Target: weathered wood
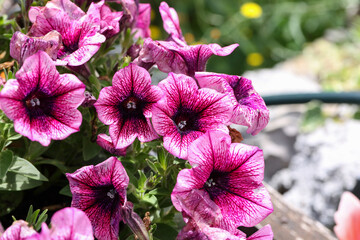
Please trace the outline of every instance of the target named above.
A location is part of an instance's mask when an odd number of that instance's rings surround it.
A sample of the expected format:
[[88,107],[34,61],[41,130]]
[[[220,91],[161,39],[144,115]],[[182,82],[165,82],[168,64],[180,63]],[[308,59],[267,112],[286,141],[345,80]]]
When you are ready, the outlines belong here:
[[281,195],[277,191],[267,184],[264,183],[271,196],[272,201],[274,209],[274,212],[270,215],[256,227],[261,227],[267,224],[270,224],[273,230],[275,240],[337,240],[328,228],[327,228],[319,222],[312,219],[302,213],[288,204],[284,202]]

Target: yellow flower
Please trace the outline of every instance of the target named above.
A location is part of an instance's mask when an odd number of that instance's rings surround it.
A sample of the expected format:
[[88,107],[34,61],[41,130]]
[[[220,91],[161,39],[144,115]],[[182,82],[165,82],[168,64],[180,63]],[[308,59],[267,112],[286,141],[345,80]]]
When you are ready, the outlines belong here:
[[150,26],[151,38],[157,40],[155,39],[160,39],[161,35],[161,31],[159,27],[154,25],[152,25]]
[[252,53],[248,55],[246,59],[248,65],[255,67],[260,66],[263,62],[264,60],[263,56],[259,53]]
[[262,14],[262,10],[261,6],[256,3],[252,2],[249,2],[245,3],[241,6],[240,11],[243,16],[247,18],[259,18]]
[[221,31],[219,29],[215,28],[210,31],[210,36],[211,38],[216,40],[220,38],[221,36]]
[[193,34],[191,33],[187,33],[185,34],[184,35],[185,41],[190,44],[194,42],[195,40],[195,38]]

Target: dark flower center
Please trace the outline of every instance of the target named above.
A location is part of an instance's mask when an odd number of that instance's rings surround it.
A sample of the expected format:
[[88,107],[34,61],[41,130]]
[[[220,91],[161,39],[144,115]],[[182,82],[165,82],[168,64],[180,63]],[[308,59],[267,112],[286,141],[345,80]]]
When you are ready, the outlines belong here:
[[195,112],[191,110],[183,108],[180,108],[177,113],[172,117],[173,121],[177,128],[180,133],[185,133],[189,131],[195,131],[199,130],[198,118],[198,114]]
[[226,172],[222,172],[214,170],[213,170],[206,182],[204,183],[203,188],[209,193],[210,197],[212,200],[223,193],[225,191],[228,189],[229,181],[228,175]]
[[125,200],[121,197],[112,184],[108,185],[93,187],[93,189],[96,201],[96,204],[99,204],[99,206],[103,211],[112,213],[117,211],[119,206],[124,204]]
[[125,118],[143,118],[143,109],[145,104],[140,98],[133,96],[131,96],[129,97],[123,101],[121,103],[119,107],[120,112],[122,113]]
[[31,118],[35,118],[46,115],[51,115],[52,110],[54,103],[54,102],[53,98],[47,94],[41,91],[36,91],[36,92],[29,94],[24,100],[24,104],[27,110],[30,117]]

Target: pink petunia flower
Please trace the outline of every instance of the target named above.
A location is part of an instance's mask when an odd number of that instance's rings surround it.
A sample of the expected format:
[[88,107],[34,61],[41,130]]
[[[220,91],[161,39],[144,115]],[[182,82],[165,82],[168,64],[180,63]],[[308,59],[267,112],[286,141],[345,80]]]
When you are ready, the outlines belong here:
[[141,3],[143,4],[139,4],[139,9],[135,25],[133,29],[133,33],[135,33],[134,37],[137,38],[142,37],[140,38],[145,38],[150,37],[150,28],[149,28],[151,20],[151,5],[146,3]]
[[99,134],[97,137],[96,143],[104,149],[114,155],[119,156],[125,156],[126,154],[126,149],[128,148],[116,149],[114,146],[110,136],[109,136],[105,134]]
[[41,231],[42,232],[25,239],[28,240],[58,240],[62,239],[73,240],[94,240],[93,231],[91,223],[89,219],[84,212],[76,208],[68,207],[58,211],[52,216],[51,221],[51,228],[49,229],[45,222],[44,224],[43,222]]
[[336,225],[334,228],[334,231],[339,240],[360,240],[360,200],[350,192],[344,192],[341,197],[338,209],[334,216],[334,218]]
[[148,67],[156,64],[160,70],[166,73],[172,72],[185,74],[193,77],[196,71],[205,71],[206,61],[213,55],[222,56],[226,56],[232,53],[239,44],[233,44],[223,48],[216,44],[204,44],[188,46],[185,41],[180,28],[178,16],[175,9],[169,7],[167,3],[162,2],[159,8],[163,22],[164,29],[170,35],[167,41],[154,41],[150,38],[146,39],[140,52],[139,56],[134,62],[140,66]]
[[40,37],[54,30],[58,31],[62,37],[62,41],[63,45],[60,49],[57,54],[58,59],[57,64],[62,65],[79,66],[87,62],[99,49],[101,45],[106,39],[103,35],[99,33],[100,29],[100,23],[99,14],[93,14],[91,5],[88,14],[85,14],[82,10],[69,0],[53,0],[48,2],[45,7],[31,7],[29,14],[29,19],[33,24],[29,32],[29,36]]
[[100,19],[100,28],[99,32],[105,36],[106,38],[110,38],[116,35],[120,30],[120,26],[119,22],[123,15],[123,12],[115,12],[111,11],[111,8],[104,4],[104,0],[97,3],[95,3],[90,6],[88,11],[87,13]]
[[235,228],[229,230],[226,225],[223,225],[223,217],[220,208],[210,199],[205,191],[194,189],[191,192],[191,197],[186,197],[180,194],[176,195],[176,200],[181,207],[184,219],[187,224],[179,233],[177,237],[178,240],[185,239],[192,239],[216,240],[221,239],[246,240],[272,240],[273,234],[270,225],[267,225],[252,235],[248,238],[246,238],[246,234]]
[[58,140],[64,139],[73,133],[78,131],[82,121],[82,115],[76,108],[83,102],[84,98],[85,85],[75,76],[71,74],[59,74],[53,62],[45,52],[40,51],[26,59],[22,67],[16,74],[16,79],[9,79],[0,93],[0,107],[9,118],[14,121],[14,125],[15,131],[27,137],[31,140],[40,142],[44,146],[49,146],[51,139]]
[[166,73],[172,72],[185,74],[189,76],[194,76],[195,72],[200,71],[205,71],[205,67],[208,59],[213,55],[222,56],[226,56],[232,53],[239,44],[233,44],[223,48],[216,44],[207,44],[193,45],[189,46],[185,44],[181,46],[177,43],[173,41],[154,41],[148,37],[144,42],[143,48],[135,62],[141,66],[151,64],[149,63],[156,64],[160,70]]
[[191,143],[200,136],[209,130],[219,130],[228,133],[228,129],[226,125],[230,118],[232,113],[232,106],[227,95],[219,93],[214,90],[204,88],[200,90],[194,79],[185,75],[170,73],[168,77],[159,83],[159,87],[164,91],[165,97],[155,105],[152,122],[157,133],[163,136],[164,146],[170,153],[180,158],[186,159],[188,154],[188,149]]
[[104,239],[109,240],[114,239],[118,239],[119,228],[119,224],[122,219],[121,212],[121,207],[126,203],[126,189],[129,182],[129,178],[124,168],[119,160],[113,156],[103,162],[95,166],[86,166],[79,169],[72,174],[68,173],[66,175],[69,181],[71,190],[73,197],[71,206],[83,210],[89,218],[93,227],[95,237],[100,240]]
[[[236,228],[239,226],[251,227],[257,224],[270,214],[273,210],[270,196],[264,187],[262,183],[264,171],[264,163],[262,151],[256,147],[246,145],[239,143],[235,143],[231,144],[231,138],[229,135],[219,131],[209,131],[193,142],[189,150],[188,161],[194,168],[181,170],[178,175],[177,182],[171,195],[172,202],[176,209],[181,212],[184,210],[178,199],[180,198],[184,199],[189,198],[187,201],[191,202],[193,198],[197,196],[191,193],[195,189],[201,190],[208,200],[213,201],[220,209],[223,218],[220,227],[227,230]],[[201,208],[196,208],[193,213],[188,213],[191,217],[199,211],[206,211]]]
[[114,76],[112,82],[113,86],[103,88],[100,92],[99,99],[94,105],[98,113],[99,118],[104,124],[109,125],[109,133],[115,148],[120,149],[129,146],[137,138],[142,142],[152,141],[158,137],[151,124],[150,119],[152,116],[152,109],[154,104],[160,99],[163,94],[159,87],[151,85],[151,78],[149,73],[145,69],[131,63],[130,65],[118,71]]
[[0,239],[3,240],[25,240],[29,238],[29,237],[37,234],[35,230],[31,227],[28,226],[28,223],[22,220],[17,220],[19,221],[15,221],[9,228],[8,227],[2,235],[0,232]]
[[204,72],[196,72],[195,77],[200,86],[214,89],[222,93],[228,94],[233,105],[233,113],[230,122],[236,124],[243,125],[248,127],[247,133],[254,135],[258,134],[261,130],[265,128],[269,121],[269,111],[260,95],[253,88],[251,80],[242,77],[230,75]]
[[10,44],[10,55],[19,62],[19,64],[21,67],[25,59],[38,52],[39,50],[44,51],[48,54],[53,61],[56,61],[58,52],[62,44],[61,35],[56,31],[51,31],[42,37],[30,37],[18,31],[13,34]]

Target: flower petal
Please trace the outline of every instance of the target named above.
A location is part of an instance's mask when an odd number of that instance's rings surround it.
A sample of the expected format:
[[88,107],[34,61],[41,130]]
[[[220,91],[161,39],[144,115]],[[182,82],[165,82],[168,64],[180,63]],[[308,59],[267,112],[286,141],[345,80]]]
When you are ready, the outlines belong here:
[[360,235],[359,223],[360,225],[360,201],[352,193],[348,192],[344,192],[341,197],[338,209],[334,216],[334,218],[336,225],[334,228],[334,231],[337,237],[341,240],[357,240]]
[[179,19],[176,11],[174,8],[170,8],[166,2],[161,2],[159,9],[163,22],[163,26],[166,32],[172,36],[170,37],[174,37],[179,39],[185,42],[185,40],[182,34],[181,27],[180,29]]

